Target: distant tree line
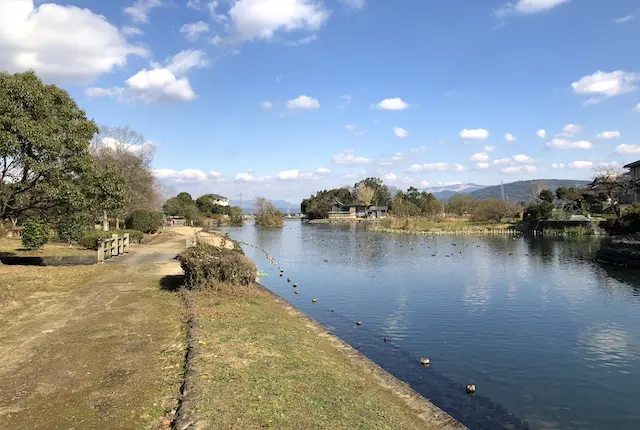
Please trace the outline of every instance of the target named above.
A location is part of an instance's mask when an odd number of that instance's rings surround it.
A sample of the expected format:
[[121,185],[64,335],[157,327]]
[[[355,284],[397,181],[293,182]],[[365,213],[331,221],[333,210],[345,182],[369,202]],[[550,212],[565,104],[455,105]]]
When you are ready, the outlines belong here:
[[235,206],[224,206],[216,203],[216,197],[211,194],[205,194],[194,200],[190,194],[186,192],[181,192],[176,196],[168,199],[163,206],[163,210],[166,215],[184,217],[188,222],[192,222],[196,225],[202,225],[205,219],[228,220],[231,225],[239,226],[243,225],[244,218],[241,207]]

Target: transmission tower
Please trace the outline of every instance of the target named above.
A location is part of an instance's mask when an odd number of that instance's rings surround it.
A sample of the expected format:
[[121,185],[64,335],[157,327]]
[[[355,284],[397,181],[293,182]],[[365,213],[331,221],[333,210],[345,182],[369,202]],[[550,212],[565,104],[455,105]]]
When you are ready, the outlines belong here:
[[505,198],[505,194],[503,181],[501,181],[501,198],[504,202],[506,200]]

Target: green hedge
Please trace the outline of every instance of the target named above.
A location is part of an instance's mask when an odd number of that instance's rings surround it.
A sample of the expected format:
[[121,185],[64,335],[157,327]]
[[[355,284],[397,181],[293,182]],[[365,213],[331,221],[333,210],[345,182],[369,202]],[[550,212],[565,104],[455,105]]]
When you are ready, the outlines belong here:
[[25,249],[30,250],[38,249],[48,242],[49,238],[49,227],[47,221],[41,217],[31,217],[23,224],[24,230],[23,228],[22,244]]
[[83,236],[78,242],[78,244],[88,249],[92,249],[97,250],[98,246],[98,241],[102,239],[107,239],[111,238],[113,234],[118,234],[116,235],[121,236],[125,233],[129,233],[130,243],[139,243],[144,236],[143,232],[136,230],[130,230],[118,230],[95,232],[90,233]]
[[147,233],[156,233],[163,223],[163,217],[161,213],[152,211],[142,210],[135,210],[126,220],[126,225],[127,229],[138,230]]
[[194,247],[188,249],[179,255],[179,259],[186,278],[186,287],[193,289],[216,289],[220,283],[234,285],[248,286],[254,282],[257,274],[257,269],[254,263],[242,253],[235,250],[222,249],[206,243],[200,243]]

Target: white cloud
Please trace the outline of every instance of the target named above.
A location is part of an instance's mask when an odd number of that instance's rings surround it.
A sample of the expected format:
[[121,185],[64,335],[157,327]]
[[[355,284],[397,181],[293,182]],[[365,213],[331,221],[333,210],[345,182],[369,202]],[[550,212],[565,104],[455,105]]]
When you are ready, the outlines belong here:
[[487,145],[484,147],[484,151],[487,152],[491,152],[495,150],[496,148],[496,146],[494,145]]
[[398,111],[405,110],[410,105],[406,102],[400,98],[389,98],[381,101],[374,106],[379,110],[387,110]]
[[370,163],[371,160],[365,157],[359,156],[354,155],[353,152],[348,152],[348,150],[344,150],[343,152],[338,154],[333,157],[333,164],[340,165],[348,166],[363,165]]
[[567,139],[561,138],[554,138],[549,142],[545,145],[550,148],[565,149],[591,149],[594,145],[588,141],[571,141]]
[[400,127],[395,127],[393,130],[395,136],[397,137],[404,138],[408,137],[409,132],[405,129]]
[[557,169],[561,169],[565,168],[565,164],[561,163],[553,163],[552,166],[552,168]]
[[409,151],[414,153],[417,152],[426,152],[427,150],[426,146],[423,145],[423,146],[415,148],[410,148],[410,150]]
[[210,177],[213,178],[218,178],[222,177],[222,174],[216,171],[210,171],[209,174]]
[[574,124],[568,124],[563,127],[563,132],[557,135],[559,137],[573,137],[581,133],[583,129],[582,126]]
[[180,31],[181,33],[185,33],[188,40],[193,41],[197,40],[201,34],[209,31],[209,27],[207,23],[203,21],[192,23],[183,25]]
[[151,10],[155,8],[163,6],[163,0],[137,0],[133,5],[124,9],[124,12],[129,15],[136,22],[140,22],[144,23],[148,22],[148,15]]
[[511,15],[518,14],[523,15],[534,14],[544,12],[570,1],[571,0],[519,0],[514,3],[510,2],[506,3],[493,13],[499,18],[503,19]]
[[255,40],[267,40],[272,38],[275,32],[280,31],[287,32],[314,31],[319,29],[329,17],[329,11],[324,8],[322,2],[315,0],[236,0],[228,14],[232,24],[232,38],[239,42]]
[[391,172],[387,174],[386,174],[383,179],[386,181],[394,181],[398,179],[398,176],[395,174]]
[[433,172],[437,171],[441,172],[448,171],[460,171],[465,170],[464,166],[459,164],[455,164],[451,165],[447,163],[441,163],[427,163],[422,165],[418,164],[411,165],[406,172],[413,173]]
[[286,45],[291,46],[296,46],[305,45],[311,43],[311,42],[319,40],[319,38],[316,34],[312,34],[312,35],[304,37],[301,38],[295,41],[291,41],[285,42]]
[[219,47],[223,45],[224,41],[224,39],[218,35],[216,34],[207,40],[207,43],[212,45],[216,47]]
[[398,152],[390,159],[395,162],[396,161],[400,161],[404,160],[404,154],[400,152]]
[[171,58],[165,67],[154,63],[151,69],[143,69],[125,81],[127,89],[117,87],[111,88],[86,88],[85,94],[91,97],[110,96],[122,101],[139,99],[147,103],[168,103],[190,101],[197,98],[187,78],[182,76],[193,68],[204,67],[207,63],[204,51],[200,50],[186,50],[180,52]]
[[347,94],[346,94],[341,97],[341,101],[339,105],[338,104],[338,108],[343,109],[347,107],[350,103],[352,99],[352,96]]
[[211,1],[208,1],[206,7],[209,11],[209,13],[214,20],[219,23],[226,23],[229,19],[226,15],[218,13],[217,10],[219,6],[219,1],[215,0]]
[[146,141],[142,144],[125,144],[113,138],[106,137],[108,138],[103,138],[101,142],[102,146],[101,147],[107,148],[113,150],[121,150],[128,151],[134,153],[139,153],[146,150],[146,151],[151,150],[157,145],[157,142],[150,141]]
[[505,141],[509,143],[512,143],[516,141],[516,137],[509,133],[506,133],[504,136]]
[[350,8],[357,10],[359,10],[363,8],[365,4],[365,0],[342,0],[343,4],[344,3]]
[[123,34],[103,17],[88,10],[72,6],[64,6],[51,3],[41,4],[35,8],[33,0],[1,0],[0,5],[0,68],[12,73],[33,69],[44,79],[71,82],[75,84],[91,82],[101,75],[110,72],[115,68],[126,66],[129,55],[145,56],[149,53],[145,48],[129,44]]
[[574,94],[585,95],[592,95],[584,104],[588,105],[599,103],[607,98],[635,91],[638,87],[634,84],[640,80],[640,73],[634,73],[617,70],[619,71],[609,72],[598,71],[591,75],[585,76],[571,84]]
[[583,169],[592,168],[593,164],[592,162],[588,161],[574,161],[570,163],[569,162],[568,167],[572,169]]
[[[187,169],[180,171],[175,170],[171,169],[153,169],[152,172],[156,177],[163,179],[168,179],[173,180],[177,182],[201,182],[205,181],[210,178],[204,171],[195,169]],[[211,177],[221,176],[218,174],[216,176],[212,174]],[[210,172],[213,173],[217,173],[218,172]]]
[[492,164],[499,165],[511,164],[522,163],[533,163],[537,161],[527,155],[521,154],[517,154],[512,157],[508,158],[503,158],[494,160]]
[[517,166],[504,168],[500,169],[500,172],[505,174],[524,173],[533,173],[537,171],[537,167],[535,166],[528,165],[525,165],[521,166]]
[[357,128],[357,126],[353,124],[349,124],[344,126],[347,131],[350,132],[355,132]]
[[476,167],[479,169],[484,170],[489,169],[491,165],[489,163],[483,162],[479,162],[481,163],[476,163]]
[[636,17],[633,15],[628,15],[618,18],[617,18],[613,21],[617,24],[619,24],[633,20]]
[[234,178],[235,183],[236,182],[262,182],[272,178],[272,177],[268,176],[262,177],[258,177],[254,176],[251,174],[251,170],[248,170],[250,171],[238,173]]
[[288,170],[286,171],[281,171],[276,174],[276,178],[284,181],[288,181],[306,179],[317,179],[317,177],[314,173],[310,172],[305,172],[298,170]]
[[619,153],[640,153],[640,145],[625,144],[621,144],[616,147],[616,152]]
[[489,156],[488,154],[484,152],[479,152],[481,153],[476,153],[469,157],[470,160],[473,161],[484,162],[489,160]]
[[546,130],[542,129],[538,129],[536,133],[539,138],[544,139],[546,138]]
[[640,112],[640,103],[638,103],[633,109],[634,111],[639,112]]
[[268,101],[263,101],[261,104],[261,108],[267,110],[269,110],[273,108],[274,106],[272,102]]
[[609,140],[613,139],[618,138],[622,135],[619,133],[621,132],[613,130],[615,131],[604,131],[600,133],[599,133],[595,136],[599,139]]
[[124,26],[120,29],[121,33],[127,36],[138,36],[143,34],[142,30],[136,27],[128,26]]
[[487,139],[489,135],[488,131],[484,129],[464,129],[459,132],[460,138],[466,141],[483,141]]
[[294,109],[309,110],[321,108],[318,100],[305,95],[300,95],[298,98],[287,101],[287,109]]
[[331,170],[327,168],[321,168],[323,167],[316,169],[315,173],[321,175],[326,175],[331,173]]

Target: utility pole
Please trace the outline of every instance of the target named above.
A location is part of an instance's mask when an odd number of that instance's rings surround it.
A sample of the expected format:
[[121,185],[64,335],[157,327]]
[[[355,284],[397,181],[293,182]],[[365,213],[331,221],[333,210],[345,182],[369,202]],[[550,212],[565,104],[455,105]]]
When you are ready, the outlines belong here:
[[504,202],[505,200],[505,194],[503,181],[501,179],[501,198]]

